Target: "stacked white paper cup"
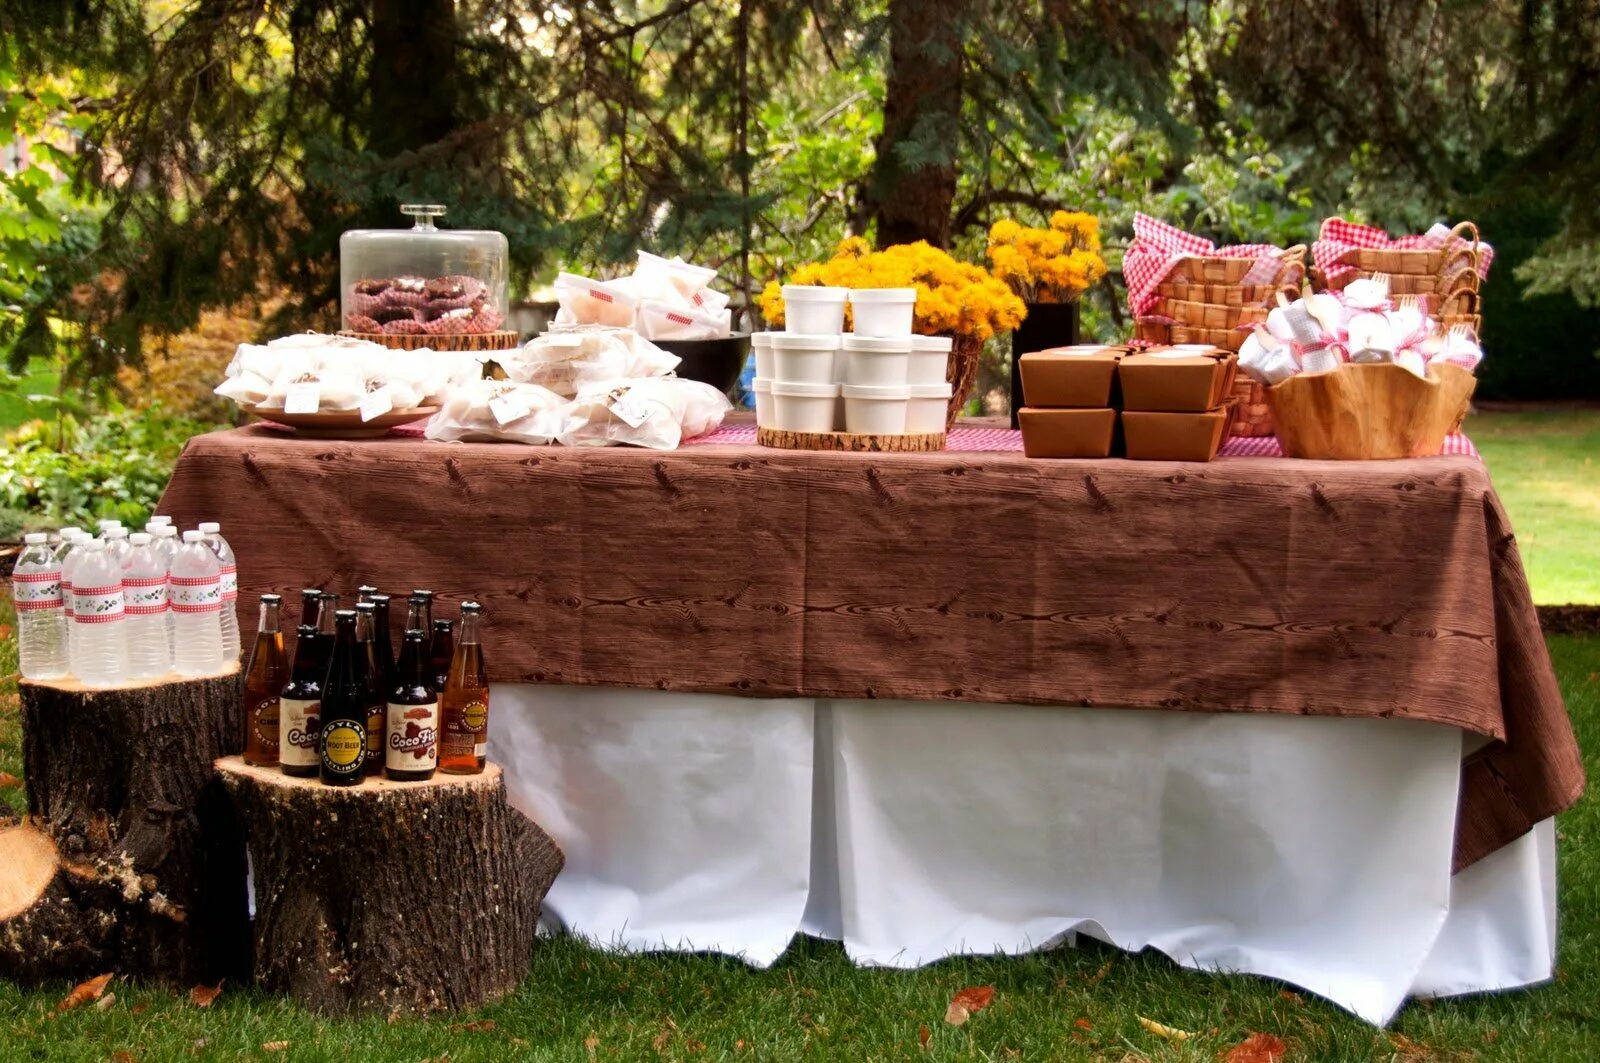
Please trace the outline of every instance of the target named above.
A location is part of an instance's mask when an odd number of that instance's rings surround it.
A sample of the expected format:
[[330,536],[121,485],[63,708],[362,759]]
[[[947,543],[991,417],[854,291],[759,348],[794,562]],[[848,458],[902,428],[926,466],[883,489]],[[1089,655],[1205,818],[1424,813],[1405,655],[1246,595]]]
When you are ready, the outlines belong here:
[[[912,331],[916,299],[915,288],[854,289],[793,285],[784,286],[786,331],[753,335],[757,371],[754,388],[759,426],[798,432],[846,431],[861,434],[888,435],[943,432],[950,390],[945,369],[951,347],[949,338],[915,336]],[[842,333],[845,301],[852,306],[854,332]]]

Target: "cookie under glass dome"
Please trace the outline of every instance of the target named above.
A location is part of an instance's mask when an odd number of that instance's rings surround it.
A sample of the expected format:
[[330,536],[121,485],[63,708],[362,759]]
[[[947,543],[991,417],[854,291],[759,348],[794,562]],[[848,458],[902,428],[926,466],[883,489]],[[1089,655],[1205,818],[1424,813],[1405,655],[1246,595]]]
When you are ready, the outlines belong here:
[[415,219],[412,229],[371,229],[346,231],[340,241],[343,329],[370,337],[445,337],[498,333],[505,323],[508,244],[505,236],[497,231],[439,229],[435,222],[447,209],[439,204],[404,204],[399,211]]

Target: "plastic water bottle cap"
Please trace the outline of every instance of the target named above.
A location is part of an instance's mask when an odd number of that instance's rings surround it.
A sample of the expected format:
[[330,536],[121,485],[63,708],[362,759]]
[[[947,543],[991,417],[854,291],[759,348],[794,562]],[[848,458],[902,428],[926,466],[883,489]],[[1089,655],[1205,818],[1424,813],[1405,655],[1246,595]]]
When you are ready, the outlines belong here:
[[202,532],[198,530],[190,530],[183,532],[182,538],[184,543],[192,543],[201,542],[204,536]]
[[30,545],[36,545],[45,543],[48,536],[44,533],[27,533],[24,537],[25,544]]
[[103,534],[104,538],[108,540],[119,540],[127,537],[128,533],[125,528],[118,526],[104,529]]
[[63,526],[58,533],[61,538],[66,539],[69,534],[74,535],[82,534],[82,529],[77,526]]
[[97,526],[103,529],[110,527],[120,527],[123,523],[118,519],[109,518],[96,521]]
[[88,538],[82,544],[85,549],[90,552],[96,552],[103,551],[107,545],[106,541],[102,539]]
[[153,515],[150,519],[148,523],[159,525],[170,525],[172,520],[171,516],[161,515]]
[[170,525],[162,525],[157,527],[154,533],[160,538],[178,537],[178,529]]
[[151,537],[148,533],[138,532],[129,536],[130,543],[135,546],[142,546],[151,543]]
[[216,522],[205,522],[198,525],[198,530],[202,533],[207,535],[220,533],[220,524]]

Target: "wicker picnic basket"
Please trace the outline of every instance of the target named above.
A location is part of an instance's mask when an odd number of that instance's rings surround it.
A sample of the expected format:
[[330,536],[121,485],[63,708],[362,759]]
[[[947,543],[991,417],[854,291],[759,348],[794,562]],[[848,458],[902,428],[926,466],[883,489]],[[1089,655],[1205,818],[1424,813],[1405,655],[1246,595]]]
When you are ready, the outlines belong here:
[[1470,221],[1463,221],[1450,230],[1450,238],[1445,247],[1397,249],[1353,248],[1342,256],[1342,261],[1356,267],[1331,283],[1320,270],[1313,269],[1311,275],[1316,290],[1341,291],[1354,279],[1385,275],[1392,296],[1422,296],[1430,298],[1430,311],[1445,328],[1464,324],[1478,333],[1482,323],[1481,278],[1479,270],[1484,248],[1477,225]]
[[983,341],[975,337],[958,335],[953,337],[952,351],[947,362],[947,381],[951,384],[952,393],[947,410],[947,431],[953,426],[956,419],[964,408],[976,383],[984,346]]

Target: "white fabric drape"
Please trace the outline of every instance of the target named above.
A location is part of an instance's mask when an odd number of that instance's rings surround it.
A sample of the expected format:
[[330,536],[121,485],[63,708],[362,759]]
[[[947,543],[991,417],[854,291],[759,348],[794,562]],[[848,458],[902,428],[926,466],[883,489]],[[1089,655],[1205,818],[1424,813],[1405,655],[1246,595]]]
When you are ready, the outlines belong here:
[[1452,879],[1449,870],[1463,740],[1456,730],[1409,721],[882,701],[766,700],[598,688],[499,685],[494,690],[491,757],[503,765],[513,798],[564,847],[569,863],[548,897],[547,910],[575,933],[629,949],[712,949],[764,966],[779,956],[797,930],[839,939],[859,963],[911,967],[961,952],[1016,952],[1045,946],[1081,931],[1129,949],[1155,947],[1187,967],[1264,974],[1303,986],[1380,1025],[1412,994],[1439,995],[1522,985],[1550,977],[1554,938],[1554,846],[1549,824]]

